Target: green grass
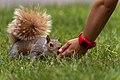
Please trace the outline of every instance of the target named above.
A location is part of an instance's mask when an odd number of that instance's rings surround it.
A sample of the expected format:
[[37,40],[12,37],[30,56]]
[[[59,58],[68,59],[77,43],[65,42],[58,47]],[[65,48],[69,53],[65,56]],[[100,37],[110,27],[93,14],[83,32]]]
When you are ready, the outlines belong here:
[[[61,61],[58,61],[52,62],[50,57],[46,60],[41,60],[37,61],[33,64],[30,64],[30,61],[24,57],[21,56],[18,60],[12,60],[8,59],[9,43],[6,31],[7,25],[12,19],[14,9],[6,8],[1,8],[0,11],[0,80],[120,80],[120,15],[120,5],[118,5],[114,13],[104,29],[97,39],[96,41],[98,45],[94,48],[88,51],[86,56],[85,56],[81,59],[71,58],[71,60],[69,60],[63,59],[64,65],[59,62]],[[77,37],[84,27],[89,13],[91,8],[91,5],[82,5],[78,4],[80,5],[64,6],[45,6],[42,8],[46,8],[48,13],[52,15],[53,24],[53,28],[51,34],[49,35],[53,38],[56,38],[61,37],[61,41],[63,45],[67,40]]]

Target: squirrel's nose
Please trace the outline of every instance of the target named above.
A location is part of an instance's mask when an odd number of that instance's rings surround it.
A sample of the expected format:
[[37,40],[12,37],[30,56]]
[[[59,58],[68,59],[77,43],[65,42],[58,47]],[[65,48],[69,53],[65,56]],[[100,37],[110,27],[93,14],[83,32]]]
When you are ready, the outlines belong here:
[[[58,46],[58,51],[62,46],[61,44],[59,48]],[[59,53],[61,52],[57,51],[57,55],[61,54]]]
[[57,51],[57,55],[61,54],[59,53],[61,52]]
[[62,47],[58,47],[58,51],[60,48]]

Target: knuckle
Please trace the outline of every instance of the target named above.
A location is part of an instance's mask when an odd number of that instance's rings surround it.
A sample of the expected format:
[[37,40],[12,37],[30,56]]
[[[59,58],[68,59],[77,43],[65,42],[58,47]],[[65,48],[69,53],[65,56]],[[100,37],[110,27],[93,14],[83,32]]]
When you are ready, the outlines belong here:
[[72,42],[68,41],[67,44],[70,45],[71,43]]
[[62,50],[65,49],[66,46],[64,45],[65,46],[61,47]]
[[65,49],[65,47],[63,47],[59,50],[61,50],[62,53]]
[[70,51],[65,51],[66,56],[69,52]]
[[67,51],[66,49],[66,54],[68,54],[72,51],[69,49]]

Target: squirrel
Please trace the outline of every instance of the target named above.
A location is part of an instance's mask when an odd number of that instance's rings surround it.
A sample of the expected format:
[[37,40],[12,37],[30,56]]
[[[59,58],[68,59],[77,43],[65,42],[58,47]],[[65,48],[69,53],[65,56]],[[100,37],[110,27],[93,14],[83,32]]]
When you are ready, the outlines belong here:
[[46,13],[46,11],[42,12],[40,8],[39,7],[35,7],[31,9],[23,7],[21,7],[16,9],[15,8],[13,20],[12,22],[8,24],[7,32],[9,37],[9,41],[10,40],[12,44],[11,48],[9,52],[9,56],[12,57],[17,57],[21,54],[19,53],[27,54],[29,53],[31,57],[40,58],[44,56],[50,56],[50,55],[54,56],[58,54],[58,49],[61,48],[62,44],[60,43],[59,39],[50,39],[49,34],[51,32],[51,28],[52,24],[51,16]]

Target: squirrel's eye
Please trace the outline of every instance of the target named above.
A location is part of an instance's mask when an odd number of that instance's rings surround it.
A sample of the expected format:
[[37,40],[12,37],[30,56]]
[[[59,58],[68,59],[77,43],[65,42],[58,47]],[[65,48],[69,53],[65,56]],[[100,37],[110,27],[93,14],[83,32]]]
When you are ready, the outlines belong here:
[[54,44],[50,43],[50,47],[53,47],[53,45]]

